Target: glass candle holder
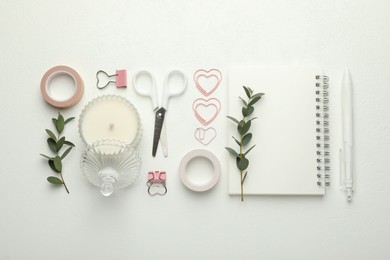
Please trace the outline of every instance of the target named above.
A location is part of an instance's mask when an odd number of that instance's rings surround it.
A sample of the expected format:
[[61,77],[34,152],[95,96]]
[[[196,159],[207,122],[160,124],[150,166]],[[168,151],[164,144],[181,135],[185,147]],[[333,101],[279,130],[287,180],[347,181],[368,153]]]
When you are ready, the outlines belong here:
[[79,120],[78,128],[80,137],[87,146],[101,140],[119,140],[135,147],[138,145],[142,136],[142,127],[139,115],[137,109],[124,97],[117,95],[103,95],[94,99],[87,104],[82,111]]
[[86,179],[94,185],[100,188],[100,192],[105,196],[109,196],[113,193],[130,185],[138,178],[140,172],[141,162],[138,154],[134,149],[134,147],[121,141],[115,140],[100,140],[88,146],[87,150],[84,151],[81,158],[81,168]]

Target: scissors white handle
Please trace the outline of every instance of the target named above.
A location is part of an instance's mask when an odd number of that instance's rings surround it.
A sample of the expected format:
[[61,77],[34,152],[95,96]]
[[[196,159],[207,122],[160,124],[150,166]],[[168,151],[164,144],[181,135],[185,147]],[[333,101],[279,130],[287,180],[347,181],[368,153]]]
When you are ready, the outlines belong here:
[[[169,72],[165,78],[164,83],[163,91],[162,106],[163,108],[167,109],[168,103],[170,97],[181,95],[185,90],[187,86],[188,81],[186,76],[182,71],[178,70],[174,70],[170,72]],[[169,82],[170,80],[174,75],[178,75],[183,78],[183,83],[176,86],[174,86]]]
[[[141,70],[134,74],[132,81],[133,86],[135,90],[139,95],[146,96],[150,98],[152,102],[153,110],[156,110],[158,107],[158,99],[157,94],[156,81],[154,75],[150,72],[145,70]],[[151,85],[146,84],[141,87],[142,86],[138,83],[138,78],[143,75],[144,75],[151,79]]]

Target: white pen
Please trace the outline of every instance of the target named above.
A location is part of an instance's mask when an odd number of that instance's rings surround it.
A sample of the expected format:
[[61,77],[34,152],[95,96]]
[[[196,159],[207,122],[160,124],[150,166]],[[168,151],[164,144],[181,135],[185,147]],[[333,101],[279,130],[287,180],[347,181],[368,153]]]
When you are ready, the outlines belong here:
[[343,189],[346,193],[348,201],[352,201],[353,186],[354,168],[354,153],[353,130],[353,94],[351,77],[350,73],[348,69],[346,69],[343,76],[342,85],[342,114],[343,140],[341,154],[341,176],[340,180]]

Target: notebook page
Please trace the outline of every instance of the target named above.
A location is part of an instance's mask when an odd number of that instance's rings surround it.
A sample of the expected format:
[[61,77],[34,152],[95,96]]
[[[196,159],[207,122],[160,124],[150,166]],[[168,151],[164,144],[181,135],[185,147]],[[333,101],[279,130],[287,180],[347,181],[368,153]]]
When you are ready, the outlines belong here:
[[[259,195],[263,194],[276,195],[321,195],[325,194],[325,188],[317,186],[317,178],[316,115],[315,75],[322,74],[320,69],[304,67],[236,67],[229,70],[229,87],[228,91],[229,101],[228,115],[241,119],[241,111],[242,103],[237,96],[247,99],[242,86],[251,87],[256,92],[266,93],[261,100],[255,104],[255,111],[252,115],[259,117],[253,121],[250,131],[253,135],[251,142],[245,147],[249,148],[256,143],[256,147],[246,156],[250,162],[248,169],[248,174],[244,184],[244,195]],[[240,182],[239,171],[236,166],[233,156],[229,154],[229,194],[240,194]],[[228,139],[228,146],[236,149],[238,146],[230,136],[238,137],[235,123],[227,119]]]

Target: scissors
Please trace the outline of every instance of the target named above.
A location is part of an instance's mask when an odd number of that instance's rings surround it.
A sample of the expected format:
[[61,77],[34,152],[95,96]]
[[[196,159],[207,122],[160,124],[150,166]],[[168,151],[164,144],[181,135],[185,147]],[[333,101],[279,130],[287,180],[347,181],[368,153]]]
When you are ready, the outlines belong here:
[[[145,70],[143,70],[136,73],[133,77],[133,86],[135,90],[138,94],[142,96],[146,96],[150,98],[152,102],[152,107],[155,114],[155,120],[153,140],[153,144],[152,155],[155,157],[159,141],[161,145],[165,158],[168,156],[167,139],[166,131],[165,114],[167,110],[168,104],[169,99],[174,96],[178,96],[182,94],[185,90],[187,86],[187,78],[183,72],[178,70],[173,70],[168,73],[165,77],[163,87],[161,105],[158,99],[158,96],[156,82],[154,75],[150,72]],[[147,84],[139,84],[138,80],[141,75],[150,79],[151,83]],[[183,83],[179,84],[172,84],[171,79],[176,76],[183,78]]]

